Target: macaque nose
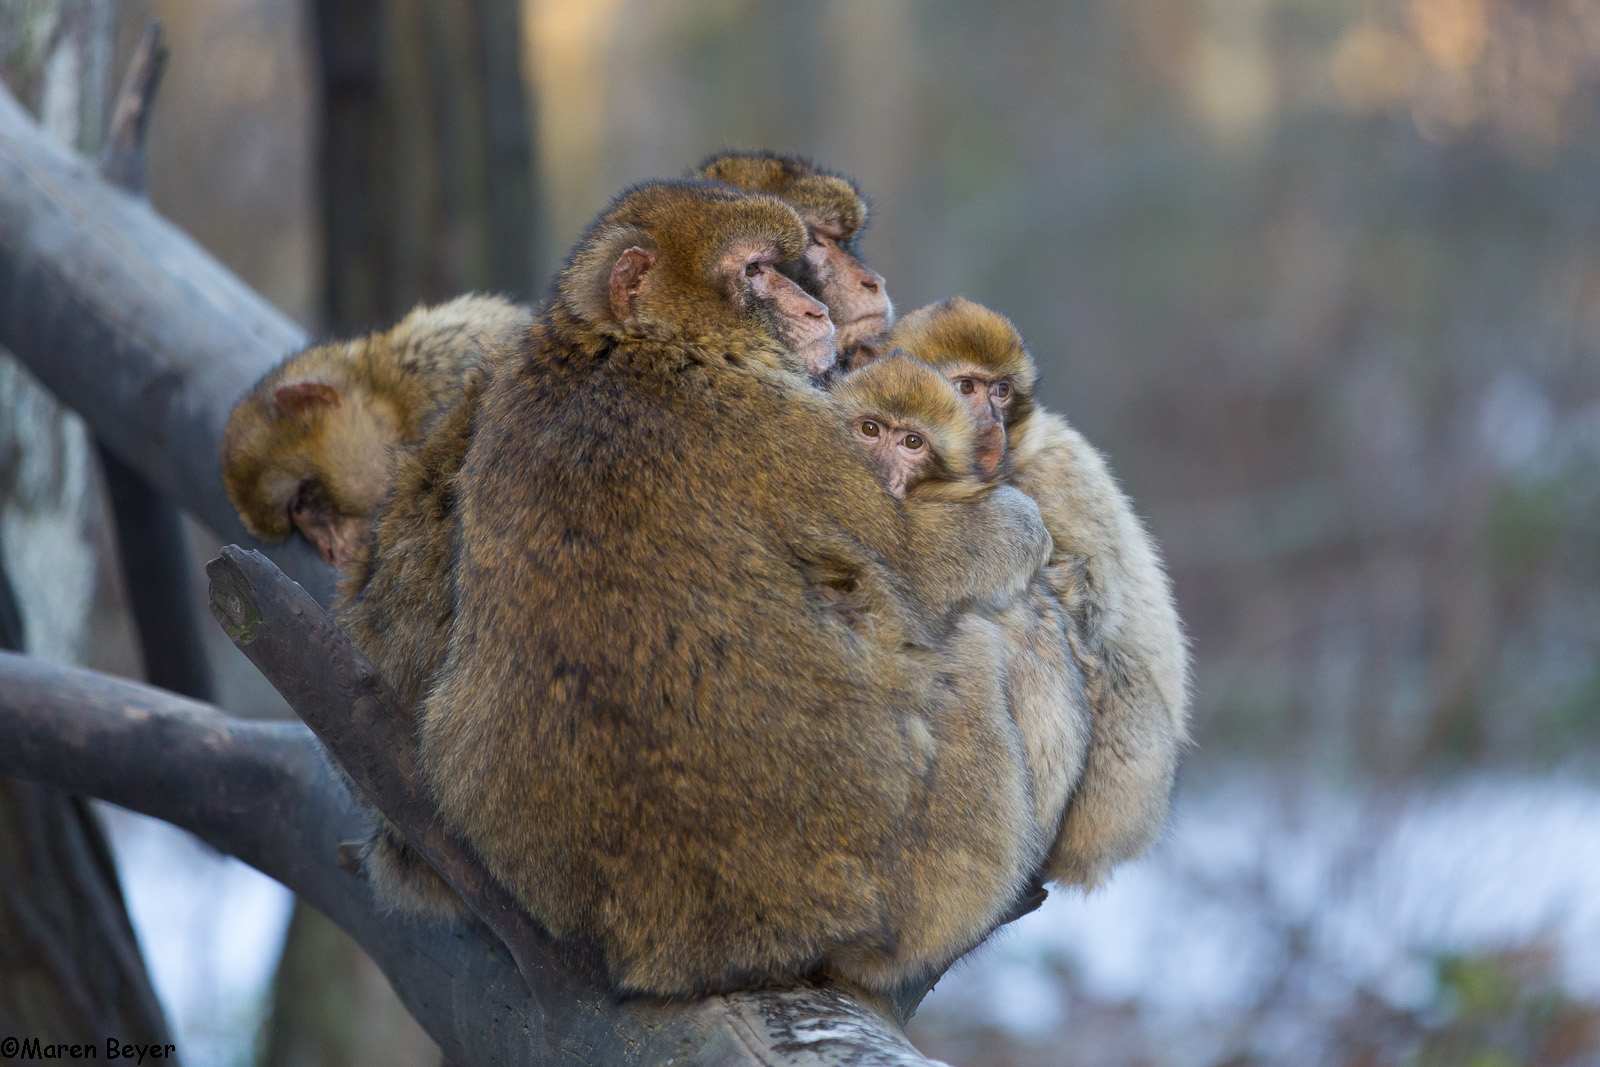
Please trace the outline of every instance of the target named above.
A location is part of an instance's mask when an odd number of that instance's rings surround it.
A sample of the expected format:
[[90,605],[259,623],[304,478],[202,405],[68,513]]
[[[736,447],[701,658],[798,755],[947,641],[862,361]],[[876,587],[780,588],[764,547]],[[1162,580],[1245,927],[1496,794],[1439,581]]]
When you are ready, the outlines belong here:
[[870,268],[862,267],[859,279],[861,286],[871,292],[878,292],[883,288],[884,280],[882,276]]
[[982,475],[988,476],[994,473],[1004,455],[1006,444],[1006,438],[1003,425],[997,421],[991,422],[985,421],[980,424],[975,436],[975,448],[977,464]]

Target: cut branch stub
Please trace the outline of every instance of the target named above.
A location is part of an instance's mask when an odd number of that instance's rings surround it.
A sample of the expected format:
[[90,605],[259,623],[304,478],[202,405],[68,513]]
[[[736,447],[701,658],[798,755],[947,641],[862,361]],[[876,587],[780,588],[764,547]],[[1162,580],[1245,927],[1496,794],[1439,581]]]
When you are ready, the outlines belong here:
[[168,56],[162,41],[162,29],[159,21],[151,19],[142,35],[131,58],[115,104],[108,136],[100,157],[100,171],[105,178],[129,192],[143,196],[146,186],[146,133],[154,99]]

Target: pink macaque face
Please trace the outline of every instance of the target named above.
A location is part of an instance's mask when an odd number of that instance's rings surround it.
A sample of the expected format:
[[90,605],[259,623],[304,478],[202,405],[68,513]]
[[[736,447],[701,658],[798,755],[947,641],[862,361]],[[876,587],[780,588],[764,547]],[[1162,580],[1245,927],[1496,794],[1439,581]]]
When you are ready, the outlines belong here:
[[806,216],[809,244],[804,258],[814,291],[820,294],[830,310],[838,331],[837,346],[840,351],[849,352],[861,343],[885,333],[892,321],[893,308],[882,276],[867,266],[849,249],[843,228],[835,221]]
[[928,475],[932,461],[932,443],[924,431],[914,426],[898,426],[880,418],[862,417],[853,422],[852,431],[856,439],[867,451],[889,491],[899,499],[904,499],[909,491]]

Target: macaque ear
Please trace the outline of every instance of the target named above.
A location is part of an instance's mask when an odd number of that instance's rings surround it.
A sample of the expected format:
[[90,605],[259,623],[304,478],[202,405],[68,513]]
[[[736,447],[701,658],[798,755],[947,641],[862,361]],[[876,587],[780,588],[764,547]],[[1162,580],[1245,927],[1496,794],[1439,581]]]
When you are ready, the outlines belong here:
[[303,416],[325,408],[330,409],[338,407],[341,402],[341,396],[335,388],[324,383],[313,381],[300,381],[281,386],[274,393],[274,400],[283,413],[293,416]]
[[994,474],[1004,456],[1006,447],[1006,438],[1003,426],[998,423],[989,423],[979,428],[975,436],[975,460],[980,474],[987,478]]
[[656,264],[657,256],[655,252],[636,245],[624,249],[613,263],[609,280],[609,296],[611,312],[617,322],[624,322],[633,316],[635,301],[646,274]]

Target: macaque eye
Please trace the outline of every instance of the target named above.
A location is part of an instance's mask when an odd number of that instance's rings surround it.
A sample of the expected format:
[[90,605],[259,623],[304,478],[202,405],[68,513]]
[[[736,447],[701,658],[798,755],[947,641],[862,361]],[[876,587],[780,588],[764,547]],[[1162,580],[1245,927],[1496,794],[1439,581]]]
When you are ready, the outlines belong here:
[[763,264],[758,261],[753,261],[744,267],[744,274],[746,277],[753,278],[760,274]]
[[910,451],[920,451],[924,444],[924,440],[920,435],[913,433],[908,433],[902,441],[903,446]]
[[961,394],[970,395],[974,393],[976,389],[976,385],[973,379],[969,378],[961,378],[956,381]]
[[999,381],[993,387],[993,393],[997,398],[1004,399],[1010,395],[1011,389],[1011,383],[1004,381]]
[[860,426],[863,435],[870,438],[876,438],[880,436],[881,430],[880,426],[873,420],[863,420]]

